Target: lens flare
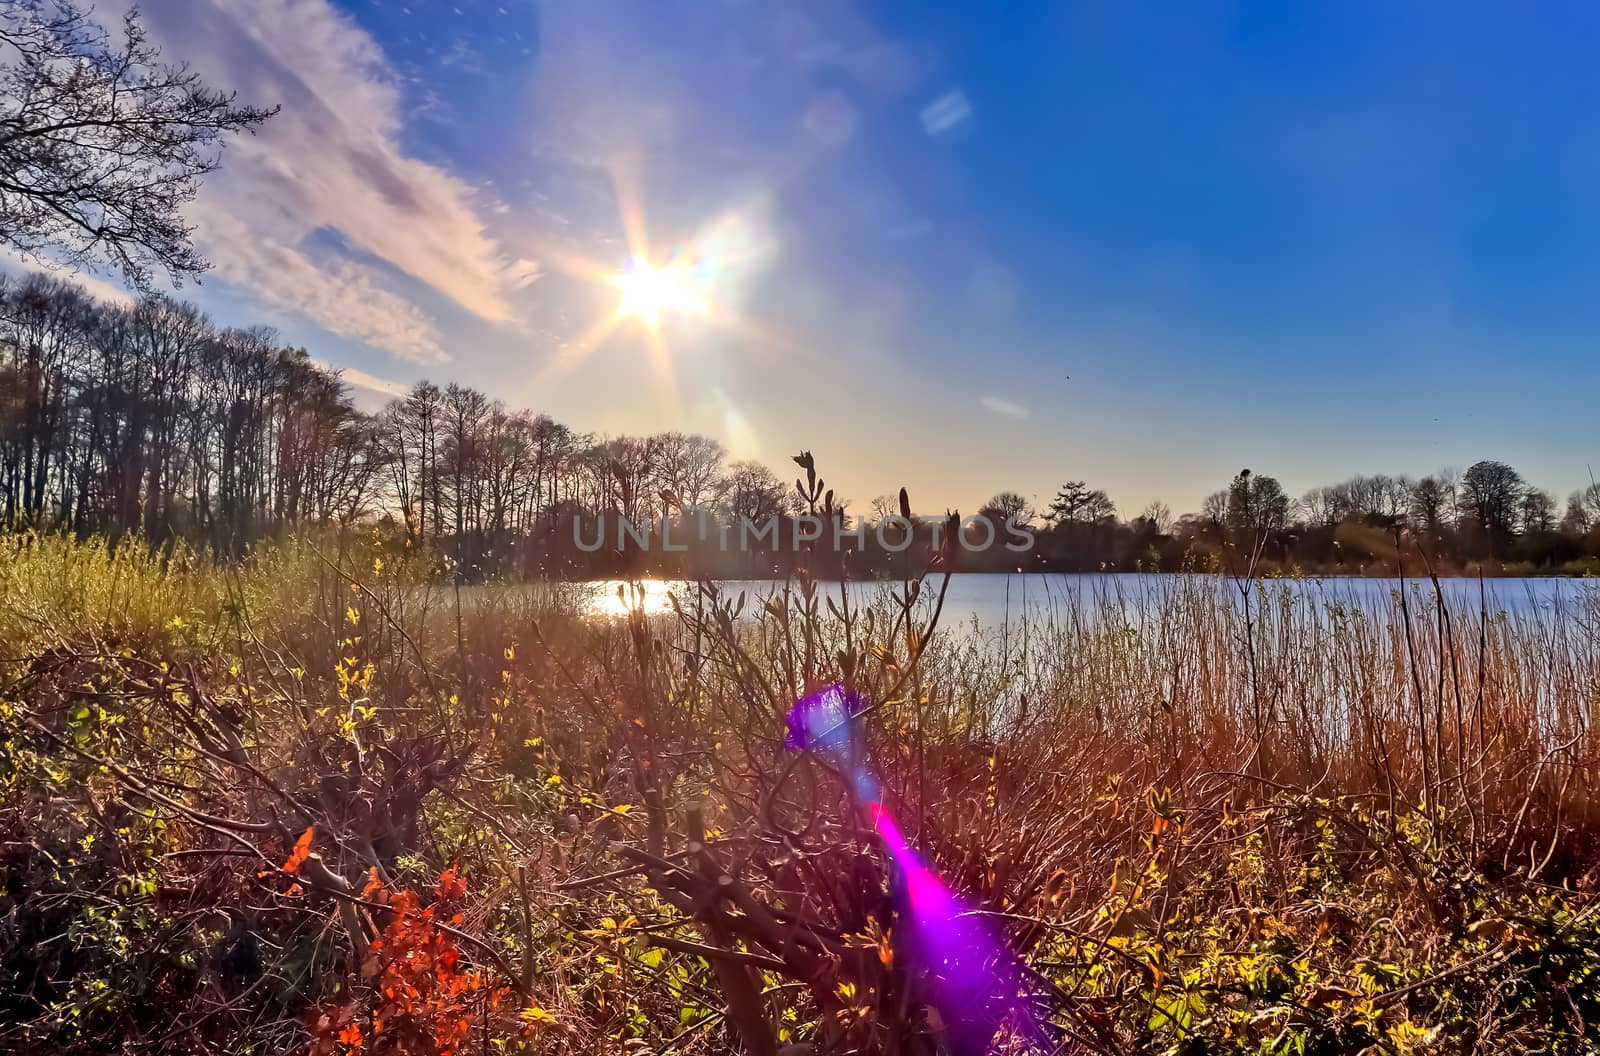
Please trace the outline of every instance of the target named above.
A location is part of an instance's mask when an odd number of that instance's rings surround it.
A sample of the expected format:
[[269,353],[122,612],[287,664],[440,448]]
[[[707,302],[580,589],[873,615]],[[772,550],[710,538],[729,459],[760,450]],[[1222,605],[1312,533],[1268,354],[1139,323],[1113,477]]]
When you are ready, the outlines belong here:
[[[1021,964],[994,932],[951,891],[913,849],[885,803],[878,783],[866,769],[859,733],[860,699],[835,683],[796,702],[787,715],[786,747],[795,751],[811,751],[850,780],[874,828],[898,872],[910,931],[931,974],[942,1004],[957,1015],[946,1017],[951,1022],[965,1018],[993,1024],[1014,1013],[1025,1015],[1024,974]],[[989,1015],[971,1016],[979,1010],[988,1010]]]
[[894,818],[881,802],[868,806],[869,817],[901,874],[915,936],[927,961],[937,974],[938,988],[950,1008],[970,1011],[987,1008],[1001,1014],[1021,1008],[1019,994],[1022,978],[1019,962],[982,920],[962,903],[912,849]]
[[854,735],[856,713],[860,710],[858,697],[847,692],[841,685],[833,684],[796,702],[788,714],[785,747],[792,751],[811,751],[845,776],[850,781],[859,800],[867,804],[875,803],[882,797],[879,787],[868,772],[860,755],[858,739]]

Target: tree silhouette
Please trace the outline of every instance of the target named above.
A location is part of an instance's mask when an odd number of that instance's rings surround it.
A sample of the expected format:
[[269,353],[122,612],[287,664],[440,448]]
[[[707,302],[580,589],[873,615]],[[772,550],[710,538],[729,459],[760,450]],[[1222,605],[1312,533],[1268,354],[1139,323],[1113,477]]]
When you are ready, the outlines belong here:
[[1474,464],[1462,475],[1461,496],[1462,512],[1480,532],[1490,555],[1502,558],[1508,551],[1510,540],[1518,530],[1520,513],[1526,485],[1519,473],[1506,464],[1486,459]]
[[1248,469],[1243,469],[1233,480],[1227,492],[1226,518],[1228,528],[1246,545],[1255,545],[1274,533],[1280,532],[1288,526],[1289,500],[1280,483],[1274,477],[1254,474]]
[[1026,498],[1017,492],[1002,491],[991,497],[979,510],[979,515],[990,518],[999,526],[1014,518],[1019,525],[1032,519],[1033,513]]
[[31,0],[0,5],[0,242],[31,259],[74,267],[108,265],[137,290],[148,289],[154,268],[163,270],[175,283],[206,270],[207,264],[194,248],[180,209],[196,195],[200,178],[216,169],[227,136],[256,128],[277,110],[237,105],[234,96],[207,88],[187,67],[163,62],[134,13],[127,16],[116,41],[72,0]]
[[[650,573],[780,574],[799,560],[767,534],[762,561],[722,560],[722,533],[681,523],[672,533],[703,548],[681,559],[623,562],[618,555],[580,551],[573,537],[627,516],[638,528],[693,502],[724,518],[747,517],[759,524],[807,509],[797,490],[760,462],[731,463],[716,440],[682,433],[597,438],[460,385],[441,387],[424,381],[373,415],[355,409],[347,384],[301,349],[286,348],[269,328],[218,328],[192,304],[151,295],[130,306],[102,304],[61,278],[37,275],[0,287],[0,517],[5,523],[164,541],[180,537],[234,557],[260,539],[308,525],[356,525],[400,536],[429,561],[451,561],[462,576]],[[1501,463],[1481,462],[1461,477],[1443,470],[1425,477],[1361,476],[1311,491],[1297,511],[1274,478],[1250,471],[1205,500],[1202,514],[1176,519],[1158,502],[1128,522],[1118,521],[1109,495],[1078,480],[1063,484],[1027,556],[1005,550],[1008,519],[1029,520],[1029,503],[1019,492],[999,491],[978,510],[995,528],[991,553],[962,555],[962,570],[1084,571],[1216,567],[1228,544],[1260,548],[1260,559],[1318,568],[1393,568],[1393,529],[1403,518],[1418,530],[1437,568],[1464,569],[1493,543],[1493,556],[1552,571],[1600,570],[1599,487],[1576,491],[1558,523],[1554,499]],[[858,535],[851,574],[889,574],[932,555],[931,530]],[[900,515],[903,495],[885,495],[871,503],[875,520]],[[825,505],[827,491],[818,477],[816,505]],[[807,454],[802,489],[816,466]]]
[[1104,490],[1089,488],[1084,481],[1069,481],[1062,485],[1050,506],[1047,515],[1050,519],[1058,524],[1092,523],[1115,516],[1115,507]]

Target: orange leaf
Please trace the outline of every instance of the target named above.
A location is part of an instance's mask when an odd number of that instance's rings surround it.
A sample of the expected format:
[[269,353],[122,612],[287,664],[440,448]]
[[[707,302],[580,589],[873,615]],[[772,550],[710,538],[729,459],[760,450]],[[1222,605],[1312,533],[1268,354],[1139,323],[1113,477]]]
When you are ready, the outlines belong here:
[[459,877],[457,867],[453,866],[442,872],[435,893],[438,898],[445,901],[450,901],[462,898],[466,892],[466,882]]
[[282,867],[283,871],[291,875],[297,874],[299,868],[309,857],[314,830],[314,826],[309,826],[297,840],[290,856]]

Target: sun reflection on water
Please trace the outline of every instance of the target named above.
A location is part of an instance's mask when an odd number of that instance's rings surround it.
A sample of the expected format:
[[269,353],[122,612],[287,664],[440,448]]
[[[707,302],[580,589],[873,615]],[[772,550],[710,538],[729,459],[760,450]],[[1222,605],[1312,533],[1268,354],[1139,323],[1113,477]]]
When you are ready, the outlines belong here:
[[675,592],[681,600],[685,595],[685,588],[689,585],[679,581],[658,579],[630,580],[613,579],[590,583],[591,592],[585,608],[587,616],[603,618],[621,618],[637,611],[647,616],[666,614],[672,611],[670,598]]

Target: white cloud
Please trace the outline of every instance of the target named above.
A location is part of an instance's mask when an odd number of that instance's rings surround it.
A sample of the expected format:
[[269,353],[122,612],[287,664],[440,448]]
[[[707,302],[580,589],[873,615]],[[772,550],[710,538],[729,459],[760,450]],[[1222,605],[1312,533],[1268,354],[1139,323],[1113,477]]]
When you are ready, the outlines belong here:
[[335,366],[322,360],[314,360],[322,369],[338,373],[343,380],[352,387],[354,403],[363,410],[375,411],[392,399],[405,397],[410,391],[409,387],[401,383],[377,376],[356,368]]
[[1024,419],[1028,417],[1029,413],[1028,409],[1018,404],[992,396],[983,396],[980,402],[983,407],[997,414],[1017,419]]
[[304,317],[335,334],[356,338],[411,362],[428,365],[445,363],[450,357],[439,345],[433,325],[417,305],[378,285],[372,269],[339,259],[314,259],[306,253],[280,243],[269,236],[248,230],[244,223],[208,207],[204,212],[208,228],[223,235],[230,247],[229,252],[214,256],[215,273],[236,287],[252,294],[260,303]]
[[410,391],[409,387],[400,383],[381,378],[356,368],[344,367],[338,369],[342,378],[353,386],[391,397],[405,397]]
[[972,105],[962,90],[957,89],[948,92],[924,108],[921,113],[921,121],[926,133],[931,136],[937,136],[953,128],[968,119],[972,112]]
[[[486,321],[505,322],[514,317],[507,294],[530,281],[529,263],[504,256],[479,217],[470,184],[435,166],[406,156],[401,147],[402,105],[398,80],[375,40],[325,0],[166,0],[145,5],[145,19],[168,55],[185,59],[211,84],[236,89],[241,100],[260,105],[281,104],[282,110],[254,136],[238,137],[229,147],[222,170],[207,182],[192,211],[199,244],[222,277],[273,306],[298,310],[322,326],[387,348],[404,358],[427,363],[444,358],[423,313],[396,292],[392,268],[426,284]],[[339,231],[348,250],[314,251],[314,235],[330,229]]]
[[525,259],[520,259],[507,266],[504,273],[507,283],[517,289],[525,288],[537,280],[542,275],[542,269],[537,262]]
[[122,286],[87,272],[52,267],[43,262],[26,258],[10,248],[0,248],[0,273],[21,276],[33,271],[55,276],[78,286],[98,301],[109,304],[131,305],[135,298]]

